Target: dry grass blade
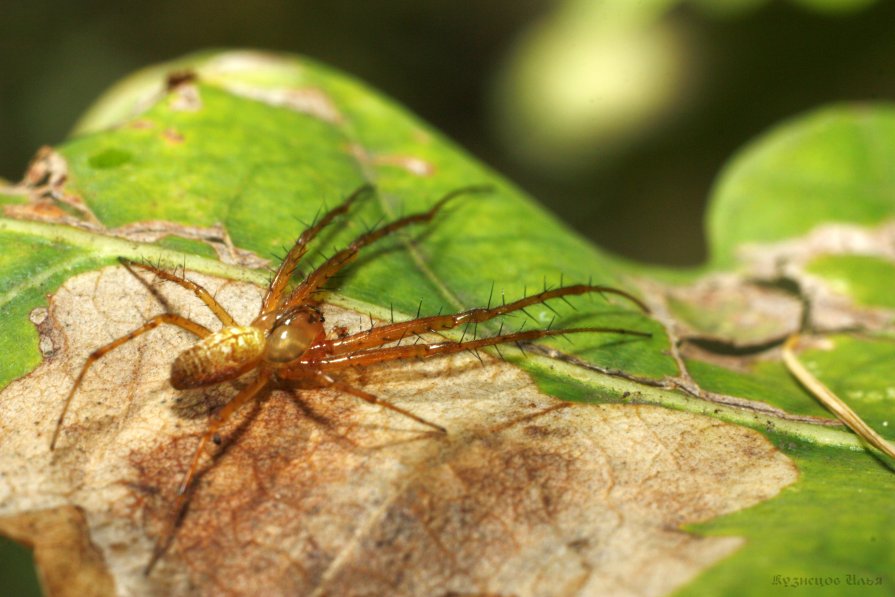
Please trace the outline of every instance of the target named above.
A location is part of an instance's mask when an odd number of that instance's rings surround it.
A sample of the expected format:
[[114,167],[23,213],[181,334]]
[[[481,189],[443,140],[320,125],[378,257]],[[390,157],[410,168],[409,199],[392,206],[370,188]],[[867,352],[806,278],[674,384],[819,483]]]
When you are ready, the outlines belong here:
[[862,418],[834,393],[814,376],[798,359],[794,353],[794,349],[799,340],[799,335],[792,335],[785,344],[782,351],[783,361],[792,375],[807,389],[829,410],[855,433],[867,443],[881,451],[890,458],[895,459],[895,448],[866,423]]

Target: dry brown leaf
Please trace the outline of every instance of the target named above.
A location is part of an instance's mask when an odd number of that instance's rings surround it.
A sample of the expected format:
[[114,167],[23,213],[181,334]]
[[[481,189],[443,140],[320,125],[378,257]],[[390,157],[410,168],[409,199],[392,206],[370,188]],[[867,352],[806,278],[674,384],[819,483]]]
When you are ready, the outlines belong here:
[[73,506],[62,506],[52,509],[23,513],[7,518],[0,518],[0,533],[28,545],[33,551],[34,560],[38,571],[41,575],[41,583],[48,595],[78,595],[82,597],[102,597],[114,593],[114,582],[106,567],[102,553],[91,541],[83,511]]
[[[71,278],[51,299],[49,313],[34,313],[46,361],[35,371],[0,392],[0,518],[39,517],[42,511],[75,506],[87,520],[82,544],[96,545],[119,594],[461,595],[656,595],[668,593],[741,545],[741,538],[698,537],[678,530],[681,525],[734,511],[772,497],[798,476],[794,465],[759,433],[708,418],[649,406],[567,405],[540,393],[527,375],[502,361],[461,356],[411,364],[395,363],[358,372],[349,381],[449,429],[447,437],[436,435],[393,413],[326,390],[279,391],[247,408],[228,425],[216,455],[207,459],[172,547],[149,577],[142,574],[158,535],[171,519],[174,494],[210,408],[232,396],[232,385],[201,392],[177,393],[166,382],[170,361],[193,341],[178,329],[158,329],[110,353],[94,367],[77,396],[55,453],[48,451],[49,438],[65,395],[89,350],[131,330],[162,307],[125,268],[115,267]],[[250,321],[260,304],[261,288],[196,276],[241,321]],[[214,322],[197,299],[176,286],[160,287],[171,306],[209,326]],[[75,549],[40,560],[46,576],[74,561]],[[327,324],[357,327],[359,315],[327,307]],[[53,595],[75,595],[75,584],[47,587]],[[34,526],[39,535],[48,523]]]

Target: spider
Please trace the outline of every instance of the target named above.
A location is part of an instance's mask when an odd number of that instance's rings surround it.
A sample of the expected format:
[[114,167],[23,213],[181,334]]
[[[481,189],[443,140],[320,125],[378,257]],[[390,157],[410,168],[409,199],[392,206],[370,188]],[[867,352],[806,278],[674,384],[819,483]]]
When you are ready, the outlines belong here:
[[403,339],[479,323],[553,299],[590,293],[621,295],[647,314],[648,308],[634,296],[616,288],[586,284],[567,285],[533,294],[512,302],[449,314],[441,314],[381,325],[350,334],[328,334],[315,296],[324,283],[350,263],[362,249],[408,226],[431,222],[450,200],[464,194],[491,190],[480,186],[460,188],[444,196],[427,211],[411,214],[367,231],[333,254],[290,290],[290,282],[313,239],[339,216],[344,216],[359,199],[373,193],[373,186],[363,185],[301,233],[273,275],[256,318],[248,325],[240,325],[201,285],[151,264],[119,259],[127,268],[140,268],[192,292],[213,312],[223,326],[216,332],[174,312],[156,315],[129,333],[98,348],[88,356],[66,398],[51,439],[50,450],[55,449],[69,407],[89,368],[108,352],[163,324],[174,325],[198,337],[198,342],[178,355],[171,366],[170,383],[177,390],[201,388],[255,374],[253,379],[211,416],[188,467],[179,484],[172,522],[165,541],[160,541],[146,571],[147,575],[165,549],[185,511],[187,496],[208,442],[220,443],[218,430],[241,407],[270,388],[299,385],[334,389],[397,413],[439,433],[448,433],[443,427],[337,378],[340,370],[396,360],[423,359],[508,343],[517,343],[572,333],[610,333],[649,337],[649,333],[608,327],[522,330],[481,338],[400,344]]

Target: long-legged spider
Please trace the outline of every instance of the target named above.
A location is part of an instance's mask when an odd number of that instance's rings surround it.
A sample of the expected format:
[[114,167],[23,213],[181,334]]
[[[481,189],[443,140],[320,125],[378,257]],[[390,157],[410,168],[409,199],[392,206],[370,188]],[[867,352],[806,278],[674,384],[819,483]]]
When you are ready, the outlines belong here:
[[358,199],[373,189],[367,185],[356,190],[344,202],[327,212],[300,235],[276,271],[263,298],[259,314],[249,325],[240,325],[202,286],[174,273],[149,264],[120,259],[124,265],[143,269],[190,291],[204,303],[222,323],[221,329],[214,332],[190,319],[173,313],[158,314],[130,333],[94,350],[87,358],[64,403],[49,447],[54,450],[67,412],[76,393],[92,364],[110,351],[163,324],[175,325],[197,336],[201,340],[181,353],[171,365],[170,383],[176,390],[202,388],[255,373],[254,379],[212,415],[177,490],[177,500],[168,534],[160,541],[147,569],[147,574],[167,546],[185,509],[187,496],[208,441],[218,442],[218,429],[239,409],[270,386],[311,385],[335,389],[367,402],[384,407],[444,434],[447,429],[336,378],[330,374],[348,368],[396,360],[433,357],[508,343],[517,343],[571,333],[612,333],[648,337],[649,333],[609,327],[589,327],[519,331],[466,340],[401,344],[402,339],[448,330],[464,325],[473,325],[553,299],[590,293],[613,294],[626,298],[646,313],[649,309],[633,295],[615,288],[588,284],[562,286],[523,297],[516,301],[449,314],[429,316],[370,328],[348,335],[329,337],[317,302],[313,297],[323,284],[355,258],[361,249],[409,225],[430,222],[449,200],[461,194],[485,190],[481,187],[462,188],[446,195],[427,211],[409,215],[368,231],[327,259],[289,292],[289,284],[310,242],[339,216],[345,214]]

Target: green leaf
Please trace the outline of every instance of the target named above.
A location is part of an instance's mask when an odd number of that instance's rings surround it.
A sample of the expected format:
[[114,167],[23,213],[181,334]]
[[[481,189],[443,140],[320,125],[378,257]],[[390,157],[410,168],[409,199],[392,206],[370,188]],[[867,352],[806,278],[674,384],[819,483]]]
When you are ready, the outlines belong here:
[[709,213],[709,232],[713,264],[729,266],[734,263],[736,250],[749,243],[767,243],[798,237],[827,222],[847,222],[867,226],[877,225],[895,214],[895,174],[891,167],[895,157],[895,107],[881,106],[844,106],[825,109],[782,126],[754,142],[726,167],[715,190]]
[[799,483],[786,489],[780,497],[750,510],[717,519],[692,529],[712,535],[734,535],[747,537],[748,541],[737,555],[711,570],[679,594],[688,595],[713,594],[738,595],[789,594],[795,586],[812,595],[890,595],[895,561],[891,547],[895,541],[895,512],[888,504],[895,485],[891,469],[867,461],[865,455],[827,448],[790,444],[786,438],[777,436],[778,445],[797,462],[801,476]]
[[[885,437],[895,401],[888,374],[895,344],[879,334],[890,327],[893,304],[888,291],[895,262],[890,219],[895,215],[895,110],[891,106],[835,106],[787,124],[758,140],[732,161],[723,174],[712,200],[708,229],[713,250],[710,266],[698,272],[663,271],[632,264],[597,250],[500,176],[473,160],[426,125],[359,83],[313,62],[254,53],[203,54],[144,71],[120,84],[82,119],[75,137],[34,163],[29,183],[0,193],[0,411],[9,416],[26,414],[41,431],[29,443],[2,443],[3,462],[45,459],[48,429],[69,386],[59,367],[68,371],[84,361],[70,355],[81,340],[78,317],[87,321],[92,300],[102,318],[87,352],[139,325],[146,317],[143,307],[120,307],[109,315],[114,290],[76,290],[76,282],[131,279],[113,273],[120,257],[160,263],[255,286],[238,286],[240,292],[268,284],[264,259],[274,265],[323,206],[333,206],[365,182],[377,191],[324,236],[318,248],[327,255],[378,223],[430,207],[439,197],[467,185],[493,184],[494,192],[458,198],[430,225],[382,241],[343,273],[325,301],[382,320],[451,312],[517,298],[544,287],[585,281],[617,287],[643,297],[655,312],[651,317],[615,296],[573,299],[530,308],[527,327],[603,326],[650,332],[651,337],[581,334],[537,343],[528,357],[504,350],[514,369],[530,374],[541,392],[567,401],[620,402],[616,426],[647,418],[655,425],[684,429],[674,441],[634,439],[592,478],[616,478],[615,468],[637,471],[640,460],[665,462],[654,453],[671,450],[676,455],[709,441],[719,469],[689,456],[671,459],[670,486],[684,480],[707,488],[711,479],[750,498],[659,496],[638,486],[632,505],[665,501],[671,504],[673,523],[656,517],[663,530],[685,523],[690,532],[729,539],[712,544],[728,546],[663,588],[684,594],[770,594],[787,592],[774,578],[840,577],[839,595],[853,589],[846,574],[880,581],[890,593],[894,535],[888,501],[895,477],[842,428],[784,370],[777,349],[784,338],[804,323],[816,342],[800,356],[815,374],[854,406]],[[142,518],[157,526],[171,510],[164,498],[172,470],[182,470],[185,453],[179,434],[199,432],[205,418],[184,422],[152,400],[165,418],[153,422],[170,439],[168,452],[121,452],[139,469],[143,486],[159,485]],[[96,443],[73,443],[72,454],[102,452],[108,463],[129,431],[121,419],[140,421],[140,407],[108,415],[127,401],[119,395],[105,401],[87,389],[71,436],[96,434]],[[96,376],[122,375],[113,385],[142,387],[137,381],[158,364],[144,360],[142,343]],[[723,452],[730,422],[763,432],[780,451],[739,428],[739,438],[755,448]],[[557,453],[586,468],[607,449],[565,444]],[[641,402],[712,416],[728,423],[666,411],[664,421]],[[757,489],[743,489],[734,473],[740,465],[760,478]],[[490,441],[495,455],[508,442],[471,432],[467,446]],[[781,451],[800,471],[800,478],[777,498],[764,501],[792,481]],[[492,335],[501,329],[494,321],[452,337]],[[452,377],[438,377],[426,395],[439,396],[454,384]],[[60,455],[61,477],[81,478],[68,467],[81,459]],[[527,448],[535,450],[550,443],[532,426]],[[16,511],[0,482],[0,517]],[[572,493],[603,494],[580,478]],[[576,410],[576,425],[590,424],[595,411]],[[302,265],[303,274],[323,260],[319,253]],[[688,580],[711,563],[728,556],[688,585]],[[277,399],[258,407],[264,413],[281,406]],[[24,391],[30,379],[49,388]],[[474,392],[487,392],[490,382],[478,381]],[[137,285],[121,293],[148,294]],[[494,397],[509,392],[494,382]],[[859,327],[865,333],[833,335]],[[228,284],[213,282],[226,297]],[[593,434],[609,434],[595,422]]]
[[[714,194],[709,220],[714,271],[706,274],[702,284],[733,272],[739,285],[756,293],[752,311],[765,307],[764,291],[789,293],[803,303],[803,333],[813,333],[813,347],[801,353],[800,360],[883,436],[893,438],[890,427],[895,408],[895,394],[890,375],[895,349],[891,336],[893,272],[892,218],[895,213],[895,109],[885,106],[841,106],[820,110],[775,129],[747,147],[725,170]],[[768,422],[769,437],[800,466],[801,479],[778,498],[750,510],[694,527],[697,531],[745,536],[749,542],[740,552],[687,587],[681,594],[785,595],[795,583],[815,594],[852,595],[890,594],[892,589],[892,516],[889,498],[895,486],[894,469],[861,453],[792,441]],[[721,348],[715,354],[692,352],[686,366],[703,389],[763,400],[795,414],[818,415],[818,405],[805,401],[804,391],[789,377],[776,352],[746,354]],[[860,329],[859,334],[832,334],[847,329]],[[718,324],[719,336],[735,340]]]

